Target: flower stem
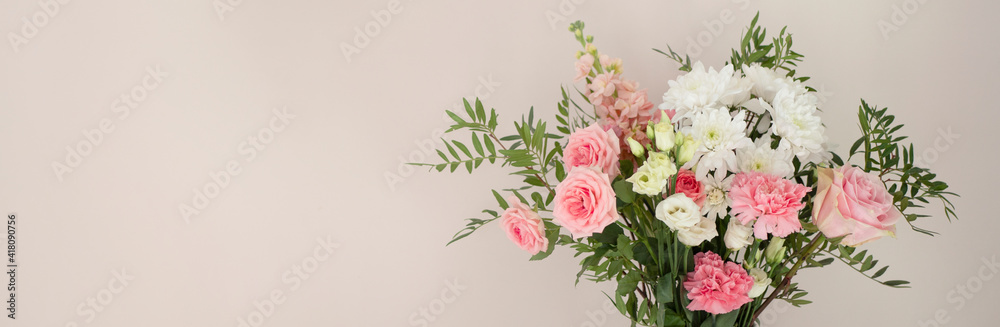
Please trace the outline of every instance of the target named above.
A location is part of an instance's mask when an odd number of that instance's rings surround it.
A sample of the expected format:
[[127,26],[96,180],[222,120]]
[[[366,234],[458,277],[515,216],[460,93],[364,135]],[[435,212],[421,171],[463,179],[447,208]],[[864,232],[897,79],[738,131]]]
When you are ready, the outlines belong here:
[[819,242],[823,237],[822,233],[817,233],[817,235],[809,244],[805,251],[801,255],[800,259],[796,262],[788,273],[784,277],[782,281],[755,312],[750,321],[751,323],[755,321],[767,306],[786,288],[791,284],[791,280],[802,266],[802,265],[806,260],[823,242]]

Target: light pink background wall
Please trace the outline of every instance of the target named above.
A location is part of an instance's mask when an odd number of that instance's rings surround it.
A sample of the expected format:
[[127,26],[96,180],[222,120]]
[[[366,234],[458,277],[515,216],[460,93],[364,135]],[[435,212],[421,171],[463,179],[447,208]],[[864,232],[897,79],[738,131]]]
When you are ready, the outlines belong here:
[[[602,51],[623,58],[626,75],[647,87],[656,104],[677,66],[649,49],[672,46],[719,67],[757,10],[772,32],[787,24],[805,61],[800,70],[822,94],[829,136],[845,152],[857,134],[855,115],[860,97],[894,110],[925,162],[964,196],[956,202],[962,221],[950,224],[941,217],[920,222],[943,235],[931,239],[902,227],[898,237],[866,246],[891,267],[886,277],[913,281],[914,289],[883,288],[841,265],[804,272],[798,279],[816,303],[797,310],[781,304],[764,316],[767,326],[987,326],[1000,322],[1000,278],[985,264],[1000,252],[996,198],[998,60],[997,2],[981,1],[611,1],[583,0],[505,1],[267,1],[261,0],[87,1],[5,1],[0,12],[0,88],[0,211],[17,213],[20,224],[17,322],[2,318],[1,326],[240,326],[240,320],[272,326],[622,326],[626,322],[604,311],[606,285],[572,284],[578,261],[564,248],[547,261],[532,263],[493,225],[451,248],[443,245],[467,218],[495,205],[488,189],[514,186],[518,181],[493,166],[474,175],[429,173],[400,165],[402,161],[426,159],[433,135],[447,126],[443,112],[478,92],[507,124],[534,105],[540,117],[552,117],[560,85],[571,83],[576,43],[564,27],[582,18]],[[371,11],[394,10],[382,27]],[[375,34],[364,44],[354,28],[367,28]],[[184,204],[201,212],[184,219],[178,208]],[[67,163],[67,147],[88,153]],[[214,199],[193,201],[207,187]],[[344,44],[360,50],[345,57]],[[56,174],[54,163],[72,170]],[[880,21],[892,27],[883,34]]]

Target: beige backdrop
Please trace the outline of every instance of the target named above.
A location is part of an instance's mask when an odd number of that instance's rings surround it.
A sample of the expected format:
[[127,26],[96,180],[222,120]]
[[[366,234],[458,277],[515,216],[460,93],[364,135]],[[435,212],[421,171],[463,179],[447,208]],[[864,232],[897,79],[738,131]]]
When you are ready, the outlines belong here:
[[529,256],[510,244],[496,225],[452,247],[443,246],[465,219],[495,205],[488,189],[517,185],[501,168],[487,167],[475,175],[426,173],[400,164],[408,160],[432,160],[436,137],[447,124],[442,112],[459,104],[460,97],[478,95],[500,112],[504,127],[534,105],[540,116],[552,119],[560,85],[570,85],[577,45],[565,27],[581,18],[603,52],[623,58],[626,75],[643,83],[655,103],[677,72],[675,64],[650,50],[670,45],[719,67],[757,10],[773,33],[786,23],[806,61],[800,70],[822,94],[829,136],[845,152],[857,134],[855,115],[860,98],[892,108],[915,143],[920,158],[965,197],[956,201],[962,221],[950,224],[941,216],[920,224],[943,234],[931,239],[902,227],[898,237],[865,246],[892,267],[886,277],[913,281],[914,289],[883,288],[842,265],[804,272],[798,279],[816,304],[794,309],[780,303],[763,317],[766,326],[993,326],[1000,320],[1000,283],[994,259],[1000,251],[995,205],[997,125],[998,3],[990,1],[863,0],[843,1],[603,1],[589,0],[499,1],[331,1],[187,0],[177,1],[43,0],[5,2],[0,11],[0,29],[7,42],[0,47],[0,211],[18,215],[17,320],[2,319],[1,326],[374,326],[626,326],[624,321],[605,310],[607,285],[573,284],[578,262],[566,248],[544,262],[527,262]]

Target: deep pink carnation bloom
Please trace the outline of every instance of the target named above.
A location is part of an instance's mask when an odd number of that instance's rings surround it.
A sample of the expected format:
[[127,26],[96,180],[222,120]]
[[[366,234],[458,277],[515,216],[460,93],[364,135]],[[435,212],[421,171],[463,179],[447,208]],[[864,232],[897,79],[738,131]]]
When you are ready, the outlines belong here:
[[760,239],[767,239],[768,232],[779,237],[785,237],[794,232],[799,231],[802,227],[798,217],[798,212],[806,206],[802,201],[809,188],[778,176],[757,172],[740,173],[735,176],[728,194],[732,201],[732,212],[742,224],[747,225],[756,220],[753,224],[755,236]]
[[739,309],[742,305],[751,301],[748,294],[754,283],[752,277],[741,267],[737,264],[732,262],[724,262],[720,256],[709,251],[695,254],[695,268],[693,272],[689,272],[683,285],[688,292],[687,297],[691,301],[686,308],[690,310],[700,310],[715,314],[724,314]]

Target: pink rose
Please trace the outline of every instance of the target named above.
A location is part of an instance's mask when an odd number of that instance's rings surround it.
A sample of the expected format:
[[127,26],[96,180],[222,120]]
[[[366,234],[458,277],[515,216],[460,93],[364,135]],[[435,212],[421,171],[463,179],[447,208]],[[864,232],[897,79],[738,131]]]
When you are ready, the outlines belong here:
[[700,207],[705,203],[706,195],[703,189],[703,185],[696,179],[694,172],[686,169],[683,169],[678,172],[675,187],[675,193],[682,193],[692,200]]
[[737,264],[732,262],[724,262],[720,256],[709,251],[695,254],[695,267],[693,272],[689,272],[683,285],[688,292],[687,296],[691,301],[687,307],[690,311],[700,310],[715,314],[724,314],[739,309],[742,305],[751,301],[748,294],[754,283],[753,278],[741,267]]
[[580,57],[575,64],[577,75],[574,79],[575,83],[587,77],[590,73],[593,67],[595,60],[591,54],[587,53]]
[[571,232],[574,238],[589,237],[594,233],[603,231],[605,227],[615,222],[619,217],[616,206],[616,197],[611,185],[608,175],[592,167],[573,167],[568,175],[555,189],[554,207],[553,214],[557,222]]
[[522,249],[534,255],[548,248],[548,240],[545,234],[544,223],[539,215],[516,197],[512,196],[507,199],[510,208],[505,210],[501,216],[501,224],[506,232],[508,238]]
[[767,239],[768,232],[782,238],[802,228],[798,218],[798,212],[806,206],[801,200],[810,189],[806,187],[775,175],[756,172],[738,173],[734,178],[728,195],[732,200],[732,212],[744,226],[754,221],[754,235],[760,239]]
[[597,167],[612,177],[619,175],[619,165],[620,145],[618,137],[611,131],[607,131],[595,123],[590,126],[574,132],[570,137],[563,151],[563,159],[567,169],[574,167]]
[[894,236],[896,222],[904,216],[894,205],[893,196],[889,194],[879,177],[852,166],[844,166],[836,169],[824,168],[818,169],[817,193],[813,205],[813,222],[825,236],[832,238],[848,235],[840,243],[854,247],[879,238],[885,235]]

